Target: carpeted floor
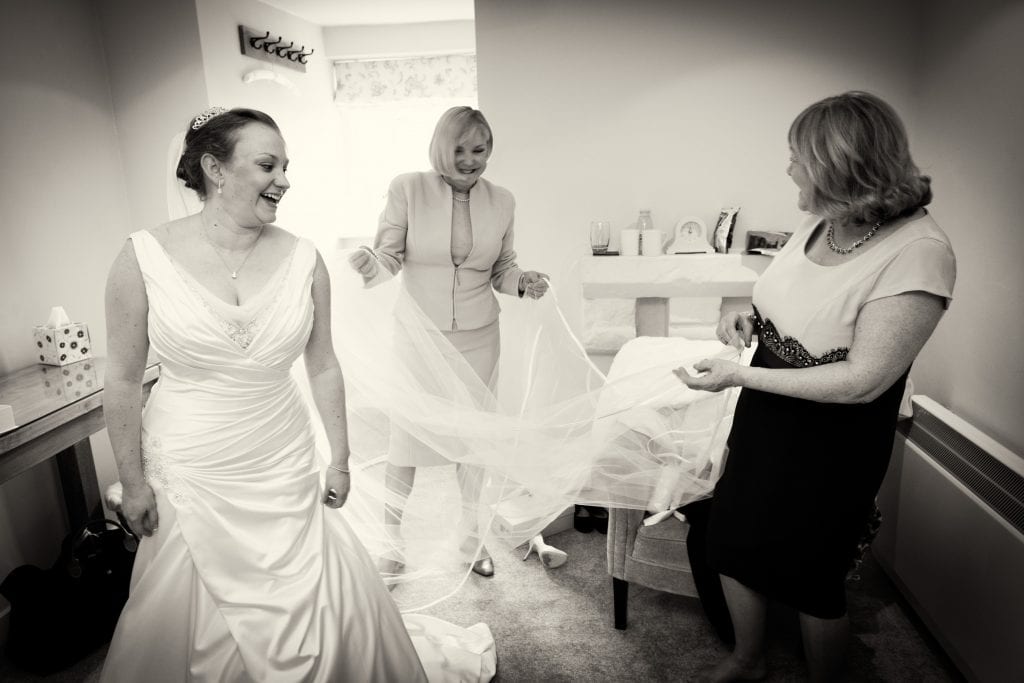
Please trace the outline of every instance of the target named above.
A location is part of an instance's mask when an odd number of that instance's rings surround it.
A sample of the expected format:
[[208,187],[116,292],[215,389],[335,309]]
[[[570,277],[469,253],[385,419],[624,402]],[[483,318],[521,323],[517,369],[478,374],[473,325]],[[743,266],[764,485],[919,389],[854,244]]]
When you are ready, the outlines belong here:
[[[475,578],[459,595],[428,613],[464,626],[483,620],[491,627],[498,649],[498,682],[566,681],[686,681],[727,653],[707,622],[697,600],[634,586],[630,588],[628,626],[624,632],[613,629],[611,580],[606,571],[605,536],[567,531],[545,540],[571,554],[567,565],[546,572],[535,557],[523,563],[521,553],[495,552],[496,575],[490,579]],[[852,637],[848,660],[849,681],[955,681],[964,680],[902,600],[882,570],[870,559],[862,566],[861,581],[851,584],[849,599]],[[767,657],[770,670],[769,681],[791,681],[805,679],[796,614],[782,608],[771,609]]]
[[[571,555],[567,565],[546,572],[535,556],[523,563],[521,550],[492,548],[497,573],[490,579],[474,576],[459,594],[426,613],[466,627],[482,620],[490,626],[498,646],[498,682],[554,682],[685,681],[726,653],[706,621],[697,600],[631,586],[628,629],[619,632],[612,627],[611,581],[606,571],[605,536],[567,531],[546,539]],[[848,681],[958,681],[963,679],[899,596],[880,568],[870,559],[862,566],[862,581],[851,584],[849,599],[852,637],[848,661]],[[805,679],[796,616],[781,607],[770,612],[768,644],[769,681],[791,681]],[[0,658],[0,680],[11,683],[43,681],[55,683],[98,681],[104,653],[102,649],[63,673],[43,678],[22,673]]]

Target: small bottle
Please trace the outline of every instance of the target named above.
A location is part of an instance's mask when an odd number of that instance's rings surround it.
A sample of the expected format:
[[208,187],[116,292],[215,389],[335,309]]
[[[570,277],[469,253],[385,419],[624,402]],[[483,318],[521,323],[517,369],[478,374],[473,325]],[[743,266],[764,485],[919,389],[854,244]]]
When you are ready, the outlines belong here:
[[644,209],[640,211],[636,227],[641,232],[654,229],[653,221],[651,217],[651,213],[649,209]]
[[644,245],[645,237],[650,240],[650,236],[644,234],[654,228],[650,210],[644,209],[639,211],[639,216],[636,224],[636,228],[639,233],[639,254],[645,254]]

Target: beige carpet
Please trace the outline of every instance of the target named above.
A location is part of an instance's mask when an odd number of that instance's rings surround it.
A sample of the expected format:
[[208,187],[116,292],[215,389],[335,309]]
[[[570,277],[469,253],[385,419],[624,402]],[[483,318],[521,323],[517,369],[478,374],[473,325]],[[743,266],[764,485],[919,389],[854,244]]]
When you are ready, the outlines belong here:
[[[546,540],[571,554],[566,566],[546,572],[535,557],[522,563],[522,553],[495,552],[496,575],[489,579],[476,577],[459,595],[428,613],[465,626],[485,620],[494,634],[498,650],[498,682],[554,682],[685,681],[727,653],[707,622],[697,600],[634,586],[630,588],[628,626],[624,632],[612,627],[612,591],[605,560],[605,536],[567,531]],[[961,676],[901,600],[883,572],[871,559],[863,564],[860,581],[851,584],[849,599],[852,637],[848,661],[848,681],[960,681]],[[771,609],[767,653],[771,681],[793,681],[805,678],[797,616],[784,608]]]
[[[628,630],[618,631],[612,627],[611,581],[605,566],[605,536],[568,531],[548,538],[548,542],[570,553],[567,565],[546,572],[535,556],[523,563],[521,550],[492,548],[497,574],[488,580],[474,575],[461,593],[427,613],[464,626],[486,621],[494,634],[498,650],[498,682],[553,682],[684,681],[726,653],[705,620],[697,600],[631,587]],[[882,571],[870,560],[863,566],[862,581],[850,585],[850,613],[853,636],[849,653],[848,681],[954,681],[963,680],[899,597]],[[768,644],[769,681],[792,681],[804,678],[796,616],[780,608],[771,610]],[[53,683],[98,681],[104,653],[100,650],[66,672],[51,677],[35,677],[16,670],[5,660],[0,660],[0,682],[48,681]]]

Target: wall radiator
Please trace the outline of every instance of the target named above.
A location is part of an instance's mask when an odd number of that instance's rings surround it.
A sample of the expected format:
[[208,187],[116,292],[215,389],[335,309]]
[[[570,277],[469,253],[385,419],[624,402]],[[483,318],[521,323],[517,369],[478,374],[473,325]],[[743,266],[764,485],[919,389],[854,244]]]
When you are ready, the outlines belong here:
[[914,396],[914,418],[899,423],[892,460],[877,500],[884,516],[881,530],[873,545],[875,556],[967,679],[982,682],[1024,681],[1024,460],[927,397]]

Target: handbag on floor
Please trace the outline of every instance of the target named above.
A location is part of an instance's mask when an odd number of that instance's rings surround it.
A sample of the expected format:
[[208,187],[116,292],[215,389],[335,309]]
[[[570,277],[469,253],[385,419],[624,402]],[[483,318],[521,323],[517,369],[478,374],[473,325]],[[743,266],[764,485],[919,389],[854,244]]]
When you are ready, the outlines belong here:
[[33,673],[48,674],[66,668],[110,639],[127,597],[138,540],[128,529],[112,519],[99,519],[88,522],[63,540],[60,554],[55,564],[48,571],[32,565],[17,566],[0,584],[0,592],[11,604],[10,632],[6,649],[7,657],[18,666]]

